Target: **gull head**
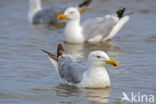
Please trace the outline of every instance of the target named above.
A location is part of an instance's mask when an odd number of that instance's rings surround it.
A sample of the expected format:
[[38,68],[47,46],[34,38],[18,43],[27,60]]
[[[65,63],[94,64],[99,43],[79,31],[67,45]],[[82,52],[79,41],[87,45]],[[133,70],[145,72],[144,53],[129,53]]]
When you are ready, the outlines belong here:
[[118,66],[118,63],[114,60],[110,58],[109,57],[105,52],[101,51],[94,51],[90,53],[88,57],[88,61],[90,65],[99,66],[104,66],[105,64],[109,64],[114,66]]
[[66,18],[70,20],[75,20],[80,19],[80,13],[78,9],[74,7],[70,7],[66,9],[65,12],[59,15],[58,15],[57,19],[60,20]]

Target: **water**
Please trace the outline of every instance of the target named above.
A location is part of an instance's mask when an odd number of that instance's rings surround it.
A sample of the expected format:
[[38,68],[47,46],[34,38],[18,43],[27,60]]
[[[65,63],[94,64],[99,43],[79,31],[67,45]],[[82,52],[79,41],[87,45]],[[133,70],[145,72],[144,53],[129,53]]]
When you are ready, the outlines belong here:
[[[109,55],[112,58],[119,62],[120,65],[118,67],[106,66],[108,70],[110,77],[112,85],[110,88],[100,89],[85,89],[67,85],[61,84],[59,80],[56,72],[47,57],[48,56],[39,50],[41,49],[45,49],[56,53],[56,49],[58,42],[63,42],[62,34],[63,30],[56,27],[42,25],[34,26],[28,23],[27,18],[27,12],[28,6],[27,0],[1,0],[0,3],[0,63],[0,103],[3,104],[50,104],[94,104],[113,103],[118,104],[122,103],[121,100],[123,90],[129,97],[131,92],[137,93],[139,92],[143,94],[152,94],[156,96],[156,81],[155,83],[156,75],[156,47],[156,29],[155,25],[156,21],[156,0],[98,0],[93,2],[93,8],[84,14],[82,18],[84,20],[88,18],[93,17],[99,16],[114,12],[117,8],[122,7],[128,8],[128,11],[134,11],[134,14],[132,15],[130,20],[125,26],[117,35],[112,41],[101,44],[78,44],[80,45],[64,44],[66,52],[71,54],[75,57],[81,57],[82,61],[85,60],[89,52],[98,49],[106,51]],[[74,0],[70,0],[62,1],[64,0],[55,1],[47,0],[42,4],[45,6],[58,5],[63,3],[61,2],[68,3],[75,2]],[[80,0],[76,2],[82,2]]]

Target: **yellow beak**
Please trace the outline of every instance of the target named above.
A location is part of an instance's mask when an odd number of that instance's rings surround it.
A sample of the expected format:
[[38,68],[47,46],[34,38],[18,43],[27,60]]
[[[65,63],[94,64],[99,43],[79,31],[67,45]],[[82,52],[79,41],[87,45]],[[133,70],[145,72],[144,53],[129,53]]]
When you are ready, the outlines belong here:
[[59,20],[62,19],[67,18],[67,15],[63,14],[59,14],[61,15],[58,15],[57,19]]
[[116,60],[111,59],[107,61],[106,62],[106,63],[114,66],[118,66],[119,65],[118,62],[114,61]]

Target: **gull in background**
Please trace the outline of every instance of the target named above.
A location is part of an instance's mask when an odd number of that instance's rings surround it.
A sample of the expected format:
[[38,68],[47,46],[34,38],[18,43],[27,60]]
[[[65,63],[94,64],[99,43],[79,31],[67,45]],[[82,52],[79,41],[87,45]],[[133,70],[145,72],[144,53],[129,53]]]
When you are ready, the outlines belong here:
[[114,66],[118,66],[118,63],[109,57],[105,52],[101,51],[92,51],[88,56],[88,65],[83,65],[77,62],[74,59],[71,55],[67,54],[64,53],[63,45],[59,44],[58,43],[57,56],[47,51],[43,50],[42,51],[48,54],[49,57],[52,63],[56,69],[58,73],[60,78],[66,83],[72,85],[81,86],[79,87],[96,88],[103,88],[111,85],[109,76],[104,66],[106,65],[104,64],[109,64]]
[[103,41],[112,39],[117,33],[124,25],[129,19],[130,17],[128,16],[132,13],[126,14],[124,14],[124,13],[126,9],[124,8],[119,9],[116,13],[109,15],[107,15],[103,17],[99,17],[88,19],[85,21],[80,25],[80,17],[81,17],[79,12],[77,8],[73,7],[68,7],[63,14],[58,15],[58,19],[61,20],[67,17],[68,21],[66,24],[64,31],[64,38],[65,42],[74,43],[92,42],[94,42],[94,43]]
[[[58,23],[57,16],[61,13],[65,11],[65,9],[69,6],[67,5],[65,6],[45,8],[43,9],[41,5],[41,0],[29,0],[29,5],[28,18],[30,23],[35,24],[45,23],[46,24],[53,24]],[[80,12],[81,13],[82,13],[89,8],[90,4],[92,0],[87,0],[77,6],[75,6]]]

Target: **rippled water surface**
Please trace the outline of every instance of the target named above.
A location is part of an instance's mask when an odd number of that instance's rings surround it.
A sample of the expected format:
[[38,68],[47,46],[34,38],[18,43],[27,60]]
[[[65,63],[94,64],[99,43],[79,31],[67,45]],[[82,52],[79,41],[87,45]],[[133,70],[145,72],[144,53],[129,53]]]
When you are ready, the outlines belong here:
[[[122,103],[121,100],[123,91],[129,95],[132,92],[137,93],[139,92],[143,94],[152,94],[156,96],[156,25],[156,0],[93,0],[92,9],[85,13],[82,18],[84,20],[88,18],[105,15],[105,14],[114,12],[120,7],[126,7],[129,11],[133,11],[134,13],[131,17],[131,19],[112,41],[100,44],[82,44],[76,45],[68,44],[64,44],[66,52],[72,54],[75,58],[79,57],[85,60],[89,52],[98,49],[106,51],[110,56],[121,64],[118,67],[106,66],[108,73],[109,73],[112,85],[110,88],[100,89],[85,89],[67,85],[63,84],[59,81],[58,76],[55,70],[48,59],[46,54],[40,51],[40,49],[45,49],[56,53],[56,49],[58,42],[63,42],[63,30],[56,27],[41,25],[33,26],[27,22],[28,0],[1,0],[0,3],[0,103],[3,104],[94,104],[113,103],[118,104]],[[43,6],[59,5],[69,3],[81,2],[83,0],[43,0]]]

